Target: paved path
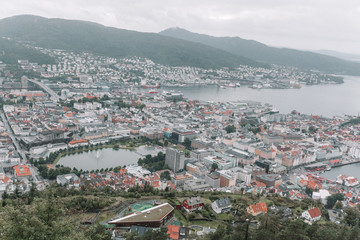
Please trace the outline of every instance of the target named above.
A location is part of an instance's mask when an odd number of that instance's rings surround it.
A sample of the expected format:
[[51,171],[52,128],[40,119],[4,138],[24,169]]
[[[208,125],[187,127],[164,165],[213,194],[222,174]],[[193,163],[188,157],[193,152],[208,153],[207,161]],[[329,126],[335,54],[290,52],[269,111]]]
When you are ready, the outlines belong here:
[[10,137],[12,141],[16,148],[16,149],[21,156],[22,157],[22,161],[23,163],[27,162],[27,158],[24,152],[21,148],[16,138],[13,133],[8,121],[3,111],[1,111],[0,114],[2,120],[6,129],[6,130]]

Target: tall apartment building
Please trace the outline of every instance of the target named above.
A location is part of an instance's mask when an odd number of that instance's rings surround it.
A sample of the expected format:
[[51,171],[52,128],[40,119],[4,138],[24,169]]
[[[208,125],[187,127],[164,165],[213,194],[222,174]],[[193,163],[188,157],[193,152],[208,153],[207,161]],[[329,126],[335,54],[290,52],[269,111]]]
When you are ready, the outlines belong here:
[[184,165],[185,153],[182,151],[177,149],[171,148],[167,148],[166,151],[166,156],[165,163],[175,172],[177,172],[183,169],[184,169]]
[[21,79],[21,88],[23,89],[27,89],[28,87],[28,78],[26,76],[22,76]]

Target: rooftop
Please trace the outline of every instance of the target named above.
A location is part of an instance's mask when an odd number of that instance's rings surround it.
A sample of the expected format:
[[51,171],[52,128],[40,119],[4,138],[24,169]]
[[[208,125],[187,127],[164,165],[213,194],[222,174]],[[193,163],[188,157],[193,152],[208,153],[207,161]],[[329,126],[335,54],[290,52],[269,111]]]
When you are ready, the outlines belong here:
[[136,212],[130,215],[113,220],[109,222],[109,224],[122,223],[144,222],[155,221],[160,221],[174,209],[169,203],[166,203],[144,210],[140,212]]

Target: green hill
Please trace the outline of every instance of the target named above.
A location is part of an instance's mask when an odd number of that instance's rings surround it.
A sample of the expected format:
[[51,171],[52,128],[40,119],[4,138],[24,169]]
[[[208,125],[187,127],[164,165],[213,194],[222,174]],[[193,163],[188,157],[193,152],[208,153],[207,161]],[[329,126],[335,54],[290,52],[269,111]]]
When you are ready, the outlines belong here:
[[55,60],[51,57],[36,50],[22,46],[22,45],[12,41],[0,38],[0,61],[2,61],[9,64],[13,64],[17,63],[17,60],[21,59],[25,59],[30,61],[31,62],[35,62],[40,64],[44,64],[47,63],[51,64],[55,63]]
[[113,28],[90,22],[59,19],[49,19],[41,17],[28,15],[21,15],[0,20],[0,36],[10,37],[19,40],[32,42],[40,47],[56,49],[62,49],[77,52],[90,52],[95,54],[118,58],[135,56],[148,58],[160,64],[178,66],[191,66],[207,68],[230,67],[235,67],[239,65],[263,66],[264,65],[244,57],[229,53],[225,51],[201,44],[173,38],[154,33],[144,33]]
[[312,52],[295,50],[286,48],[282,48],[270,47],[257,41],[247,40],[237,37],[215,37],[207,35],[194,33],[188,31],[180,28],[170,28],[159,33],[163,35],[204,44],[213,47],[235,54],[247,57],[248,58],[265,63],[299,67],[304,70],[317,70],[328,73],[356,75],[360,75],[360,63],[352,62],[329,56]]

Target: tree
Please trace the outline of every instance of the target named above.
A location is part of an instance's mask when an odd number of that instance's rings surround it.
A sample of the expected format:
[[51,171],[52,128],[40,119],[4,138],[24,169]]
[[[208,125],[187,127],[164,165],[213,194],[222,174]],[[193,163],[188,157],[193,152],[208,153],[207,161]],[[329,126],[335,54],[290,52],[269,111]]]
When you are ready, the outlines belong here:
[[312,189],[308,187],[307,186],[305,190],[306,194],[307,194],[311,197],[312,197],[313,189]]
[[76,221],[70,220],[67,216],[63,204],[60,203],[58,198],[54,196],[54,192],[53,189],[48,189],[43,194],[45,195],[41,198],[36,198],[32,207],[26,207],[21,204],[15,207],[11,206],[7,206],[0,214],[0,220],[2,224],[0,225],[1,239],[37,239],[41,240],[50,239],[84,239],[81,233],[78,233],[77,228],[78,226]]
[[189,138],[185,138],[184,143],[184,147],[185,145],[186,149],[190,150],[191,148],[191,140]]
[[306,240],[310,239],[306,236],[306,232],[305,230],[307,226],[307,224],[302,221],[303,220],[298,219],[294,221],[292,221],[285,226],[277,235],[276,239],[283,240],[293,239],[294,240]]
[[343,209],[343,205],[341,201],[337,201],[335,205],[335,208],[338,209]]
[[5,190],[2,195],[2,206],[5,207],[6,205],[6,201],[9,197],[9,195],[6,190]]
[[314,133],[318,130],[313,126],[310,126],[308,130],[310,131],[308,132]]
[[328,197],[327,198],[327,203],[326,207],[330,209],[334,207],[335,203],[338,201],[343,201],[344,199],[344,195],[339,193],[335,194],[334,194]]
[[357,226],[353,228],[352,227],[351,233],[349,239],[359,239],[360,234],[360,230],[358,226]]
[[225,129],[228,134],[236,131],[236,129],[234,125],[229,125],[225,127]]
[[148,240],[164,240],[168,239],[167,232],[167,228],[162,228],[158,230],[153,230],[147,231],[141,239]]
[[345,211],[345,215],[343,221],[345,223],[351,227],[359,227],[360,212],[359,211],[357,208],[347,208]]
[[229,237],[231,237],[233,232],[229,229],[225,229],[224,225],[219,225],[214,233],[211,232],[205,236],[205,239],[212,240],[228,239],[232,239]]
[[167,171],[163,172],[160,176],[160,177],[163,181],[164,179],[167,180],[171,180],[170,174],[169,171]]
[[261,240],[262,239],[275,239],[275,237],[279,230],[280,221],[279,217],[273,214],[269,214],[269,213],[262,216],[261,215],[260,222],[260,226],[257,232],[256,231],[256,235],[255,239]]
[[99,224],[97,224],[92,226],[91,226],[84,234],[87,239],[94,240],[111,240],[112,238],[111,234],[107,231],[105,227]]
[[212,172],[213,172],[217,170],[218,168],[218,164],[214,162],[213,164],[212,162],[211,171]]

